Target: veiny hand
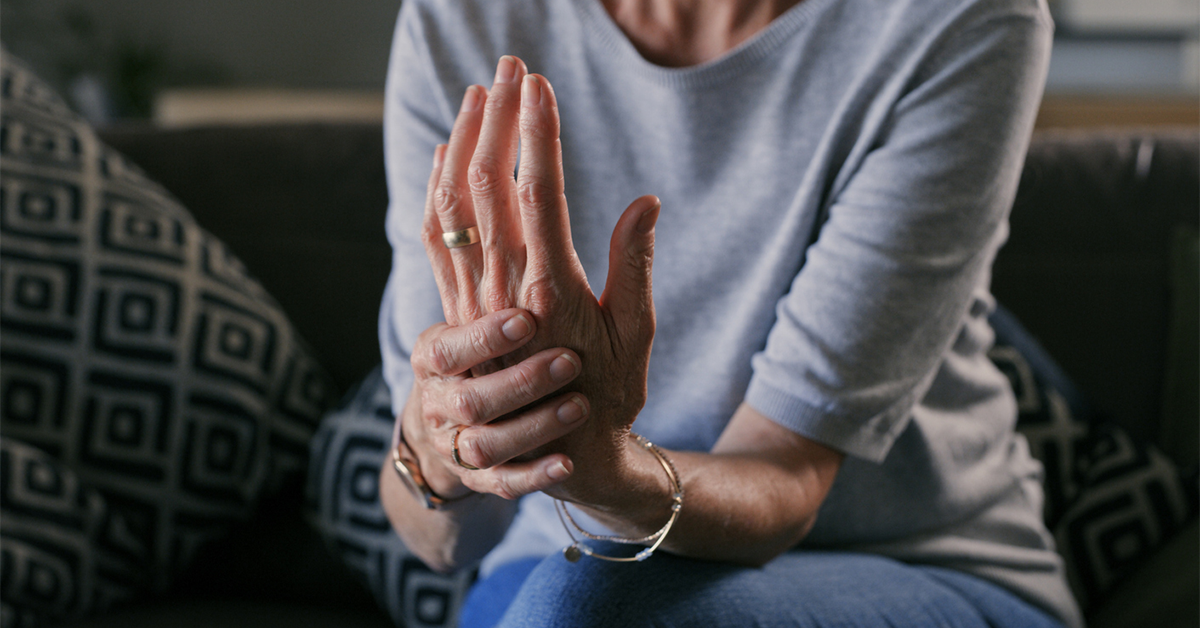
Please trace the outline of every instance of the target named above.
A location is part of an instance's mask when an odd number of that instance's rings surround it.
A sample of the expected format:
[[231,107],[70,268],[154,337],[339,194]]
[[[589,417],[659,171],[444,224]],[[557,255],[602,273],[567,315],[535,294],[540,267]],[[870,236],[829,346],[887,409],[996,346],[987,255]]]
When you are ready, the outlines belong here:
[[[414,355],[414,369],[419,372],[420,407],[406,412],[404,430],[448,459],[450,434],[461,429],[457,442],[461,458],[480,472],[439,465],[429,480],[435,489],[458,478],[467,488],[511,497],[551,487],[578,468],[588,471],[567,481],[556,493],[580,501],[603,487],[631,453],[626,436],[645,400],[647,369],[655,323],[651,293],[653,230],[660,209],[656,197],[640,197],[625,210],[611,236],[609,276],[602,298],[595,298],[573,246],[564,189],[558,112],[553,90],[544,76],[528,75],[519,58],[502,57],[490,95],[482,86],[468,87],[448,145],[436,151],[425,213],[424,241],[450,326],[435,326],[422,337],[422,348],[445,341],[444,348]],[[557,356],[571,356],[583,370],[566,390],[578,392],[525,408],[563,384],[540,378]],[[511,308],[521,308],[537,331],[532,341],[501,343],[499,316],[520,316]],[[447,250],[441,234],[474,226],[480,231],[481,244]],[[583,409],[587,416],[567,425],[547,419],[566,401]],[[462,343],[443,340],[452,333],[475,334]],[[465,395],[475,379],[488,383]],[[489,394],[507,399],[502,404],[485,398]],[[514,176],[520,140],[520,169]],[[543,447],[554,440],[553,453]]]

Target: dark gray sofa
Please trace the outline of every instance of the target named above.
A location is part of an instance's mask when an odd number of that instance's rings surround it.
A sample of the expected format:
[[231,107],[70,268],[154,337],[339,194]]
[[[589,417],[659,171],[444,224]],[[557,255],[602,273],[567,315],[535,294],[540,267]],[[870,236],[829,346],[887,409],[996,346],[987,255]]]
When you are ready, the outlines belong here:
[[[1157,439],[1169,311],[1167,245],[1175,225],[1197,226],[1200,190],[1197,131],[1183,131],[1041,134],[1034,139],[1012,218],[1012,235],[995,266],[994,292],[1024,323],[1075,380],[1094,407],[1142,439]],[[159,129],[137,127],[106,129],[100,135],[180,199],[202,226],[223,239],[282,306],[344,391],[380,360],[375,338],[375,313],[390,262],[382,227],[386,203],[381,130],[374,124]],[[88,626],[265,626],[390,625],[368,594],[301,520],[300,488],[294,485],[261,505],[258,516],[206,551],[168,594],[84,623]],[[1091,626],[1197,626],[1197,531],[1194,521],[1090,613]],[[1195,442],[1170,448],[1194,457]]]

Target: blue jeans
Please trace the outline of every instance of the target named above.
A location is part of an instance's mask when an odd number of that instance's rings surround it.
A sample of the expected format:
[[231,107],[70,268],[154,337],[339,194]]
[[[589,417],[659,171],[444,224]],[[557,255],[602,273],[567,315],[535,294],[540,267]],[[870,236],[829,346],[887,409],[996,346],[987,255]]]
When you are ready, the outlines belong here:
[[1061,628],[1061,624],[1004,589],[980,579],[944,568],[907,565],[887,558],[863,554],[799,551],[784,554],[760,569],[681,558],[660,552],[643,563],[617,564],[590,559],[571,564],[557,553],[543,560],[533,559],[506,565],[475,585],[460,614],[460,628],[503,627],[623,628],[637,626],[726,628],[767,627],[885,627],[931,626],[997,628]]

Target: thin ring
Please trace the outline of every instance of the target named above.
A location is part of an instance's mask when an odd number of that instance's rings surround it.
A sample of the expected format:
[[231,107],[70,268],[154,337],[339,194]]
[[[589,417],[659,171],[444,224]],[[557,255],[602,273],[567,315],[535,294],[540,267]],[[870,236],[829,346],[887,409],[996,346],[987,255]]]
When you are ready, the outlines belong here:
[[468,426],[459,425],[452,436],[451,449],[451,456],[454,463],[465,470],[472,471],[479,470],[479,468],[464,462],[461,458],[459,452],[457,442],[459,434]]
[[480,242],[480,235],[477,227],[473,226],[466,229],[455,231],[444,232],[442,235],[444,246],[449,249],[464,247]]

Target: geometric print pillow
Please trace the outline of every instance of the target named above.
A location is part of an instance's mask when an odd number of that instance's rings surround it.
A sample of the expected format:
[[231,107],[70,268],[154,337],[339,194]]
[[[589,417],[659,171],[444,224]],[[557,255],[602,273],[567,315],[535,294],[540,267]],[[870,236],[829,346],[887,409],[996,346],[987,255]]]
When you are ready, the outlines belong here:
[[[27,446],[42,451],[76,490],[100,498],[111,520],[118,522],[121,552],[136,569],[103,570],[95,546],[59,538],[52,526],[75,515],[69,502],[24,511],[48,520],[44,528],[6,515],[0,522],[0,556],[3,562],[0,609],[6,617],[32,603],[47,617],[105,606],[106,600],[164,588],[204,543],[250,515],[261,494],[304,469],[311,433],[335,394],[329,380],[276,303],[218,240],[203,230],[177,201],[109,147],[20,61],[0,53],[0,424],[7,446]],[[21,596],[39,588],[34,579],[55,572],[62,604],[49,606]],[[6,487],[23,479],[16,475],[2,478]]]
[[1076,598],[1085,612],[1095,607],[1125,577],[1197,515],[1200,503],[1195,470],[1182,474],[1177,465],[1152,444],[1136,442],[1123,428],[1095,417],[1055,362],[1011,314],[999,307],[991,320],[997,340],[988,356],[1009,379],[1018,400],[1018,431],[1027,438],[1032,454],[1044,463],[1045,521],[1065,562],[1068,581]]
[[1197,515],[1200,497],[1195,470],[1182,474],[1174,462],[1155,447],[1135,442],[1124,429],[1110,424],[1096,424],[1093,428],[1078,464],[1082,477],[1080,489],[1054,530],[1058,547],[1068,566],[1068,579],[1081,605],[1086,608],[1106,599],[1109,591]]
[[397,626],[411,628],[451,627],[457,625],[458,612],[466,593],[476,576],[475,570],[465,570],[449,575],[433,572],[408,550],[390,525],[379,498],[379,480],[381,467],[388,456],[394,424],[389,391],[378,367],[344,398],[343,402],[323,420],[313,440],[306,494],[308,517],[331,549],[360,579]]
[[4,544],[2,575],[5,589],[3,615],[0,622],[4,627],[42,625],[49,618],[66,620],[105,610],[132,597],[134,590],[147,587],[148,574],[141,568],[126,539],[128,525],[120,511],[112,509],[102,494],[83,485],[75,474],[39,449],[7,438],[0,438],[0,508],[3,512]]

